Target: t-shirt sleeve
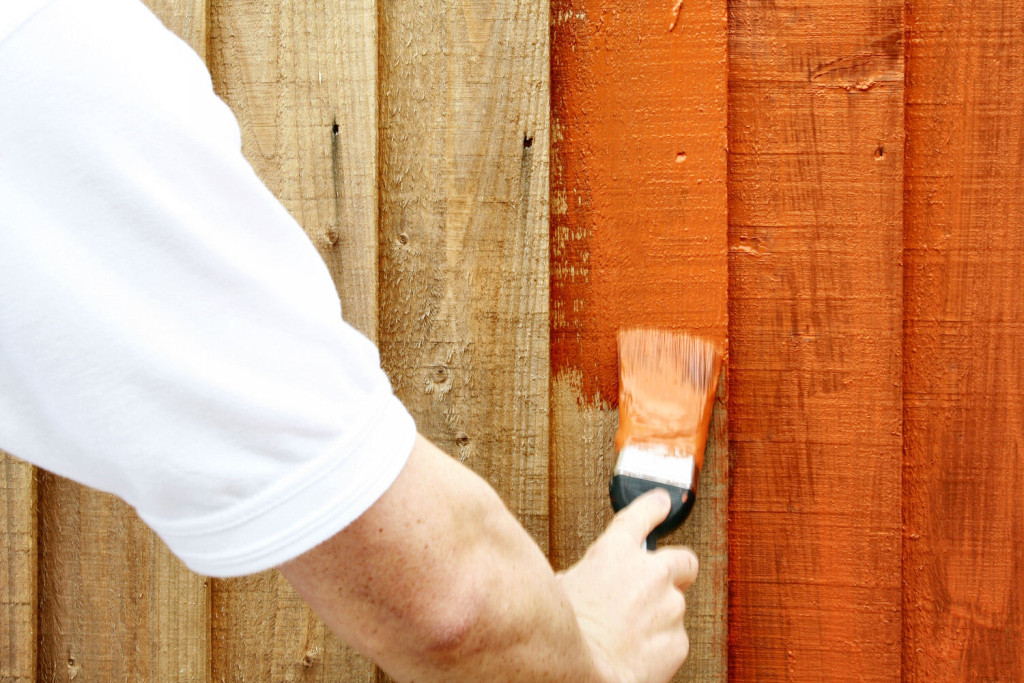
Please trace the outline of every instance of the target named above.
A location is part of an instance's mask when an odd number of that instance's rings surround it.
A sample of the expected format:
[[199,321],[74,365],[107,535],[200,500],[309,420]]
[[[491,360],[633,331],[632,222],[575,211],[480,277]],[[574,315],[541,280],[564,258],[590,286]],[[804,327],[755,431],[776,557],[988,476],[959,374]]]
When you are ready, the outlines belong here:
[[215,96],[204,63],[136,0],[51,1],[0,41],[0,447],[41,467],[124,498],[192,570],[214,576],[246,575],[288,561],[338,532],[372,505],[397,477],[414,445],[415,423],[393,393],[373,344],[346,323],[326,267],[302,230],[259,180],[241,154],[239,130],[230,110]]

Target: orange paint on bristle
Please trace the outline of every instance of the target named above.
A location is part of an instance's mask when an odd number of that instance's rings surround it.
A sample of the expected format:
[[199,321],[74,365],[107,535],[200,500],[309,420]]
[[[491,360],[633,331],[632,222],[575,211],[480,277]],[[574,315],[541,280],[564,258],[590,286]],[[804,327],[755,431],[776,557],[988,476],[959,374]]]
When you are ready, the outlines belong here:
[[647,329],[620,330],[618,337],[620,379],[619,402],[619,428],[615,438],[618,452],[628,445],[649,444],[663,444],[669,447],[669,453],[694,457],[698,472],[702,463],[723,356],[722,348],[714,342],[684,333]]

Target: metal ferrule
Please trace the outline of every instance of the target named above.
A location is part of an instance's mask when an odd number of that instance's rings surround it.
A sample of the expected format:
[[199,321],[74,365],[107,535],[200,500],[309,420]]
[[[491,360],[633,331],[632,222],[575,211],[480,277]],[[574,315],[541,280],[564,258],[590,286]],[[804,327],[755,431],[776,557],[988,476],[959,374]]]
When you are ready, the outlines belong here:
[[627,445],[619,454],[614,470],[615,475],[629,476],[658,482],[686,489],[692,489],[695,482],[696,464],[694,456],[682,453],[663,444]]

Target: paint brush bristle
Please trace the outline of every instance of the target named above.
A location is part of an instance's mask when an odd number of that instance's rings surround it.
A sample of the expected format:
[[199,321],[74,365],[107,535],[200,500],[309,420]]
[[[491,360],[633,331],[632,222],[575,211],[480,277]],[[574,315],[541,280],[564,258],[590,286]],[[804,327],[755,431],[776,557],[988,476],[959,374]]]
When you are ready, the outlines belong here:
[[619,331],[618,344],[620,359],[620,373],[621,377],[656,374],[664,381],[691,385],[701,392],[711,389],[716,385],[723,352],[718,345],[706,339],[685,333],[654,329],[632,329]]
[[668,517],[648,538],[648,548],[654,549],[657,538],[676,528],[688,515],[694,503],[723,355],[721,347],[712,341],[684,333],[651,329],[620,330],[618,337],[620,379],[619,428],[615,438],[618,456],[610,486],[613,506],[617,511],[650,488],[664,488],[673,503]]

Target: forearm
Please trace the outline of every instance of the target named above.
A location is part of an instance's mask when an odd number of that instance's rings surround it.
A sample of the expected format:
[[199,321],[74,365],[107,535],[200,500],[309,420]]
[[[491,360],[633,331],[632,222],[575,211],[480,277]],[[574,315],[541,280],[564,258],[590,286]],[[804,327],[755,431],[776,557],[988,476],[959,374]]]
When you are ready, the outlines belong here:
[[602,676],[569,601],[540,550],[485,482],[421,438],[398,480],[372,509],[328,542],[281,568],[307,601],[341,638],[369,656],[400,680],[557,680],[576,681],[599,680]]

